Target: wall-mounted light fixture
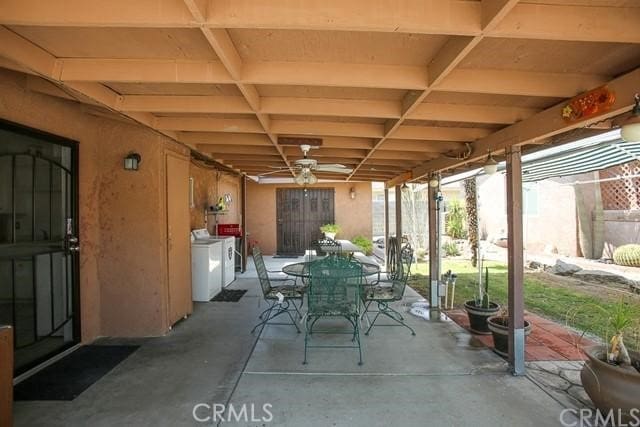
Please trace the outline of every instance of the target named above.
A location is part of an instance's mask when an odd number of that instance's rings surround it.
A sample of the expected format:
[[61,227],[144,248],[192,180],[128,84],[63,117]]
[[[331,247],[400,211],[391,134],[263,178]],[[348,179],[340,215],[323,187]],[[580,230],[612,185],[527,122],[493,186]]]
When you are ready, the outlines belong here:
[[489,175],[493,175],[497,172],[498,164],[493,158],[491,153],[489,152],[488,158],[487,159],[483,166],[483,170],[485,174]]
[[429,181],[429,185],[431,188],[435,188],[439,187],[440,182],[439,181],[438,176],[434,174],[430,179]]
[[635,105],[631,113],[631,116],[625,120],[621,127],[621,138],[628,142],[640,142],[640,94],[635,94],[634,101],[635,99]]
[[139,169],[139,165],[141,162],[141,155],[135,152],[130,152],[124,159],[124,169],[127,170],[136,171]]
[[349,191],[349,195],[352,200],[354,200],[356,197],[356,192],[354,187],[351,187]]

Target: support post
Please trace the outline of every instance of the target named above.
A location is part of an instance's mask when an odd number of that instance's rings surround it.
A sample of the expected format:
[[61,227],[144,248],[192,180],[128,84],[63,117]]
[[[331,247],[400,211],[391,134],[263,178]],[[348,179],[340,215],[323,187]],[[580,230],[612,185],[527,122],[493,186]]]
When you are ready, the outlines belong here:
[[400,185],[395,185],[395,210],[396,238],[398,239],[398,243],[401,244],[402,242],[402,191]]
[[241,253],[241,271],[243,274],[246,270],[248,251],[248,243],[246,233],[246,213],[247,191],[247,179],[246,175],[242,175],[241,180],[241,186],[240,190],[241,196],[241,222],[242,240],[240,249]]
[[0,425],[10,427],[12,425],[13,384],[13,359],[14,355],[13,342],[13,329],[9,326],[4,326],[0,325]]
[[524,315],[523,282],[523,235],[522,212],[522,176],[521,153],[520,147],[514,146],[507,149],[506,171],[508,238],[508,307],[510,320],[508,333],[509,343],[509,354],[508,361],[513,375],[524,375],[525,371],[524,361],[525,356]]
[[440,304],[439,295],[440,259],[439,218],[439,201],[438,199],[439,187],[433,187],[429,186],[428,193],[429,202],[428,203],[429,208],[428,212],[429,228],[428,226],[429,238],[429,260],[430,294],[430,305],[432,309],[438,309]]
[[384,192],[384,231],[385,253],[384,257],[385,261],[386,271],[390,270],[389,269],[389,261],[387,255],[387,250],[389,245],[388,240],[389,242],[389,225],[390,227],[389,218],[389,189],[385,187]]

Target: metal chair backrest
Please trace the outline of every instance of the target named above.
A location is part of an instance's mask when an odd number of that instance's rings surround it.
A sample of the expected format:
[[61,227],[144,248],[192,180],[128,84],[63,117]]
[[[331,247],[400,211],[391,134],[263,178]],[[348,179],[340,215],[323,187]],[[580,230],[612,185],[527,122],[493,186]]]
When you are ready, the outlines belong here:
[[336,240],[327,238],[323,238],[312,242],[312,247],[315,251],[317,256],[323,256],[329,253],[329,255],[340,255],[342,251],[342,247],[340,243]]
[[397,258],[397,262],[396,267],[390,276],[390,280],[406,283],[408,279],[410,274],[410,270],[412,265],[414,252],[410,245],[406,244],[400,251],[400,253]]
[[258,246],[253,246],[253,256],[254,262],[263,293],[263,295],[267,295],[271,289],[271,286],[267,271],[261,251]]
[[310,267],[310,284],[308,294],[308,309],[310,315],[352,315],[358,311],[362,281],[362,264],[343,257],[328,257],[313,262]]

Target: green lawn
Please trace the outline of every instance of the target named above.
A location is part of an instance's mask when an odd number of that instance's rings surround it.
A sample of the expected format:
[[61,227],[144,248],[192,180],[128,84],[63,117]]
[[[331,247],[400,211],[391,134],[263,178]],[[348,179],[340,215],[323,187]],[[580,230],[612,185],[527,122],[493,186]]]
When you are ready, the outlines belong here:
[[[530,311],[563,324],[567,324],[579,330],[586,331],[606,339],[608,334],[604,327],[608,315],[593,307],[598,306],[610,312],[619,299],[605,296],[594,296],[580,291],[573,287],[560,286],[538,273],[525,273],[525,308]],[[451,270],[458,275],[454,305],[461,308],[465,301],[474,299],[477,294],[477,283],[478,273],[468,260],[443,260],[443,271]],[[489,267],[489,293],[491,301],[507,306],[507,265],[497,262],[485,262],[485,267]],[[419,263],[412,268],[412,275],[409,285],[422,295],[428,298],[428,263]],[[627,336],[625,342],[628,347],[640,349],[640,331],[636,327],[634,336]],[[635,299],[632,308],[636,320],[640,325],[640,305]]]

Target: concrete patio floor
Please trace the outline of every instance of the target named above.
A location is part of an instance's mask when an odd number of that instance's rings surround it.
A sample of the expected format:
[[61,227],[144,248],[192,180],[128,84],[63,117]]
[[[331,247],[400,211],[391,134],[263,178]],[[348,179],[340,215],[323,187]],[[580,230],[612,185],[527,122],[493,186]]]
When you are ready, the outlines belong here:
[[[563,406],[529,378],[510,376],[504,361],[447,318],[428,320],[407,315],[408,321],[418,334],[414,337],[404,328],[375,327],[369,336],[362,335],[365,365],[357,365],[357,351],[352,349],[310,349],[308,365],[303,365],[304,333],[298,334],[293,326],[267,326],[259,338],[249,333],[259,312],[265,308],[254,273],[250,269],[230,286],[249,290],[239,302],[199,303],[190,318],[176,326],[169,336],[136,340],[100,339],[97,344],[139,343],[142,347],[72,402],[15,402],[15,426],[174,426],[213,425],[213,421],[197,422],[193,417],[194,405],[233,404],[235,409],[254,404],[256,417],[264,416],[262,404],[270,404],[271,421],[221,423],[242,426],[266,425],[289,426],[409,426],[428,425],[465,426],[557,426]],[[397,309],[406,310],[409,303],[421,298],[409,288],[405,300]],[[196,412],[201,419],[212,413],[202,405]],[[270,261],[271,265],[295,260],[279,259]]]

